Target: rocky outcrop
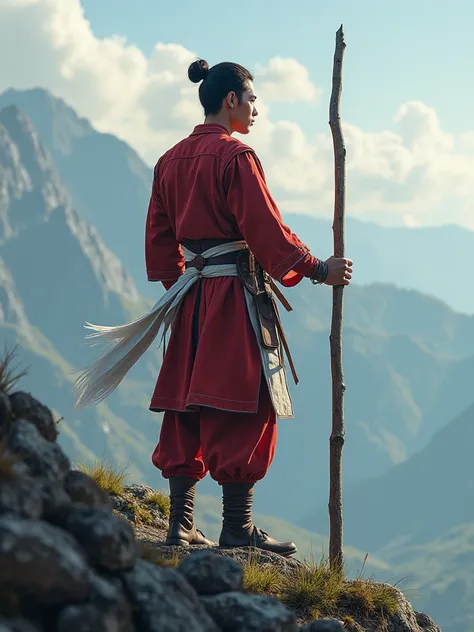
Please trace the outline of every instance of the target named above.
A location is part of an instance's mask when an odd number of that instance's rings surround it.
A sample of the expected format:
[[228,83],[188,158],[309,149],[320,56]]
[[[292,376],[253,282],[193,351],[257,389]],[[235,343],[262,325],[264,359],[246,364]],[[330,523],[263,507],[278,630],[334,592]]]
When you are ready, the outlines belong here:
[[[71,469],[70,461],[56,442],[57,429],[51,412],[27,393],[18,392],[11,395],[0,394],[0,631],[5,632],[245,632],[314,632],[352,630],[399,632],[440,632],[427,615],[415,613],[403,596],[396,590],[399,607],[393,616],[362,624],[352,615],[336,619],[304,620],[296,610],[286,606],[274,596],[250,592],[245,581],[249,550],[165,548],[163,541],[167,523],[165,497],[145,486],[129,486],[111,497],[85,473]],[[282,575],[296,573],[304,566],[302,562],[265,553],[253,552],[259,569],[274,568]]]

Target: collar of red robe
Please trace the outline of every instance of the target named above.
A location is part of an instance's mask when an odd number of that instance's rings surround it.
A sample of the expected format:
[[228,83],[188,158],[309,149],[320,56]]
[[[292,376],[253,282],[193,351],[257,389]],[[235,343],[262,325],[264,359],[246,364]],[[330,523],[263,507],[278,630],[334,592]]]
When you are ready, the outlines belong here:
[[229,136],[229,133],[226,127],[222,125],[216,124],[200,124],[196,125],[191,135],[195,135],[215,133],[221,134],[224,133]]

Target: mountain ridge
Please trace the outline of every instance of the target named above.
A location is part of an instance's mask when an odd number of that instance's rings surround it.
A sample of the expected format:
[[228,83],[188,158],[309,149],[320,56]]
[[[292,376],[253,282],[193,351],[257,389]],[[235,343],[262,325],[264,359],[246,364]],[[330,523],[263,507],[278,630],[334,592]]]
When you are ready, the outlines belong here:
[[[448,475],[453,416],[470,414],[455,437],[451,469],[457,479],[471,486],[468,458],[473,405],[470,384],[474,368],[474,317],[457,312],[436,298],[380,282],[368,285],[352,285],[345,294],[344,367],[346,382],[346,444],[344,450],[344,476],[353,486],[345,486],[346,541],[371,552],[377,542],[379,556],[394,574],[415,571],[414,555],[430,568],[438,564],[436,586],[420,565],[415,570],[432,604],[447,604],[457,586],[465,601],[473,594],[467,577],[462,577],[462,553],[470,560],[472,503],[463,503],[463,496],[470,498],[471,487],[456,488],[452,481],[441,490],[450,503],[452,519],[445,515],[448,504],[436,507],[436,488],[423,506],[420,488],[412,485],[416,472],[403,483],[383,483],[416,464],[433,467],[417,477],[426,487],[434,476]],[[62,441],[68,452],[80,458],[112,457],[121,464],[130,464],[130,475],[137,483],[160,481],[160,475],[150,462],[151,451],[159,436],[160,416],[148,411],[148,402],[160,365],[160,352],[152,347],[108,401],[79,413],[73,408],[72,393],[73,369],[96,358],[83,348],[83,321],[88,320],[102,324],[119,324],[145,311],[150,305],[119,255],[109,245],[106,220],[104,234],[85,220],[46,147],[43,152],[41,135],[18,107],[6,122],[36,137],[23,140],[0,123],[0,175],[5,186],[0,188],[0,226],[6,226],[0,241],[0,334],[8,347],[20,343],[22,360],[31,370],[21,383],[36,396],[55,405],[54,413],[62,417]],[[327,515],[328,469],[331,393],[329,365],[329,331],[331,296],[327,289],[301,285],[287,293],[295,312],[282,314],[301,380],[297,389],[291,386],[297,419],[280,424],[280,440],[273,466],[256,492],[256,511],[278,520],[299,515],[319,502],[320,515]],[[446,632],[465,632],[470,608],[454,598],[451,602],[463,610],[443,617]],[[310,531],[327,535],[327,522],[311,518]],[[214,501],[218,491],[214,482],[207,479],[200,484],[200,492],[212,491]],[[215,503],[203,503],[199,511],[215,519]],[[428,456],[434,441],[444,456],[436,458]],[[448,551],[450,541],[456,538],[463,552]],[[443,558],[450,564],[449,575],[443,585]],[[464,627],[448,627],[451,616]],[[384,521],[396,511],[391,528]],[[364,240],[370,239],[370,227],[365,226]],[[459,507],[466,507],[466,515],[460,515]],[[384,511],[384,502],[394,506]]]
[[[354,286],[347,295],[344,346],[348,420],[353,417],[347,433],[346,470],[350,477],[359,480],[381,473],[407,458],[429,440],[433,430],[449,420],[435,413],[440,401],[430,384],[442,384],[462,361],[474,354],[474,318],[458,315],[430,300],[425,317],[417,318],[416,314],[429,299],[379,285],[372,287]],[[4,242],[0,252],[9,270],[29,321],[52,343],[46,346],[72,368],[88,364],[96,357],[83,343],[83,321],[114,325],[131,320],[131,313],[144,313],[149,307],[118,257],[104,244],[98,231],[81,218],[47,151],[39,148],[35,129],[18,109],[12,123],[18,143],[38,153],[40,160],[26,163],[37,171],[37,180],[6,212],[15,219],[15,211],[24,218],[24,227]],[[327,473],[326,425],[322,422],[330,419],[330,378],[328,369],[328,327],[330,312],[330,292],[309,286],[295,288],[291,301],[296,310],[283,316],[301,380],[297,388],[290,387],[295,404],[296,422],[281,425],[281,443],[287,447],[278,451],[269,478],[262,483],[260,509],[268,514],[274,505],[282,518],[289,512],[296,515],[301,508],[301,500],[311,493],[311,475],[323,482]],[[87,417],[100,419],[94,440],[114,451],[117,443],[110,430],[127,436],[129,454],[147,454],[146,461],[137,465],[142,476],[157,476],[149,458],[157,439],[161,416],[148,411],[148,403],[160,364],[159,352],[154,348],[132,370],[116,393],[102,407],[87,412]],[[288,462],[300,453],[300,490],[293,494],[287,475]],[[463,396],[456,391],[442,404],[453,411]],[[66,409],[74,420],[81,416],[71,407],[72,394],[67,393]],[[325,486],[312,491],[314,503],[325,496]],[[79,421],[85,450],[93,447]],[[311,404],[318,401],[317,419],[322,420],[315,426]],[[404,318],[388,318],[391,312],[406,311]],[[441,313],[435,321],[429,320],[436,304]],[[319,367],[316,387],[312,382],[313,366]],[[34,283],[30,265],[24,257],[25,251],[34,263]],[[284,491],[285,507],[276,502],[280,492]],[[467,332],[473,344],[460,344]],[[34,139],[21,139],[21,130],[26,135],[35,133]],[[435,411],[432,420],[426,415],[430,407]],[[64,389],[72,378],[69,374],[63,381]],[[28,175],[28,169],[21,160],[19,165]],[[47,195],[53,185],[56,195]],[[381,392],[374,398],[374,388]]]
[[[146,165],[134,149],[114,136],[96,131],[87,119],[82,118],[63,100],[40,88],[30,90],[8,90],[0,95],[0,108],[16,103],[29,116],[52,157],[64,183],[74,201],[75,208],[83,219],[93,224],[101,235],[107,235],[108,246],[130,272],[141,294],[152,298],[155,289],[146,280],[143,243],[146,215],[151,190],[152,168]],[[416,228],[386,227],[354,218],[348,214],[346,225],[346,251],[354,261],[355,280],[364,285],[375,282],[392,283],[399,287],[417,290],[439,298],[461,313],[474,314],[474,296],[452,281],[456,278],[456,270],[470,269],[469,253],[474,249],[474,231],[455,225]],[[282,209],[284,219],[295,233],[310,247],[315,255],[324,258],[332,253],[333,236],[330,221],[306,215],[287,213]]]

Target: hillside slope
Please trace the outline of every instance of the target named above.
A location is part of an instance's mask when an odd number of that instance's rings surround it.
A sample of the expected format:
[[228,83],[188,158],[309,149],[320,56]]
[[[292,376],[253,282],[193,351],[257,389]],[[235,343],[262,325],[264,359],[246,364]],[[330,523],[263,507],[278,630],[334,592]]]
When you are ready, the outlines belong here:
[[[147,286],[144,266],[143,243],[144,225],[151,187],[152,168],[144,163],[133,149],[112,135],[97,132],[86,119],[82,118],[62,100],[55,97],[45,90],[39,88],[32,90],[8,90],[0,95],[0,108],[15,104],[31,119],[74,201],[74,206],[82,218],[94,226],[123,264],[131,273],[140,291],[150,297],[156,288]],[[346,249],[355,263],[354,269],[358,283],[365,284],[379,283],[391,284],[437,297],[459,312],[474,314],[474,295],[458,282],[453,270],[469,269],[470,253],[474,248],[474,232],[458,226],[448,226],[421,228],[387,228],[348,217],[346,232]],[[282,208],[285,220],[317,256],[324,257],[331,255],[333,240],[331,222],[323,219],[289,213]],[[439,265],[440,258],[449,264]]]

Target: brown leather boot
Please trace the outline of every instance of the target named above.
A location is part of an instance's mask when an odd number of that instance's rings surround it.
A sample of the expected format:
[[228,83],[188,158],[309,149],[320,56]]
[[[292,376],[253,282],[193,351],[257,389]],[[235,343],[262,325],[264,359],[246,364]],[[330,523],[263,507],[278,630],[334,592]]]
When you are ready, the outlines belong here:
[[274,539],[262,530],[254,526],[252,522],[253,484],[236,482],[222,484],[223,494],[223,524],[218,545],[224,548],[253,547],[279,554],[283,556],[289,556],[297,552],[297,548],[293,542],[280,542]]
[[165,544],[172,546],[184,546],[195,545],[216,546],[216,543],[206,538],[202,532],[195,528],[194,523],[194,501],[197,481],[188,477],[169,477],[170,499],[170,512],[169,527],[167,537]]

